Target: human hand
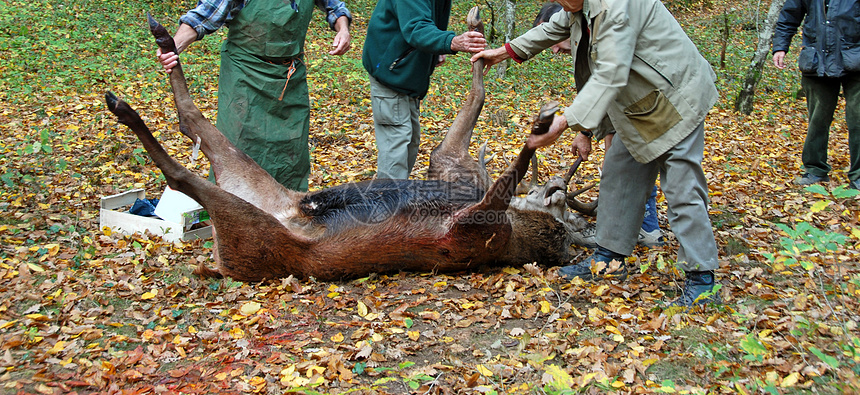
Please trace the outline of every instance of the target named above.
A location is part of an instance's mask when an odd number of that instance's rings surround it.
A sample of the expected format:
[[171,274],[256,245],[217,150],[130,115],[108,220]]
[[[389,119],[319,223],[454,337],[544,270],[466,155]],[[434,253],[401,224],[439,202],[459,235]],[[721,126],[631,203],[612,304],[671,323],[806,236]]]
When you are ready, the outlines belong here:
[[778,51],[773,53],[773,62],[775,66],[779,69],[784,69],[785,67],[784,59],[785,55],[785,51]]
[[451,50],[457,52],[464,52],[477,53],[483,50],[486,46],[486,41],[482,33],[472,31],[468,31],[453,38],[451,44]]
[[332,45],[332,50],[328,52],[331,55],[344,55],[351,47],[351,38],[349,30],[349,19],[345,16],[340,16],[335,23],[335,29],[337,32]]
[[172,52],[164,53],[159,49],[156,51],[157,59],[162,65],[166,73],[170,73],[179,63],[179,58],[178,54],[182,53],[189,45],[197,39],[197,32],[187,24],[182,23],[173,37],[175,45],[176,52]]
[[555,142],[568,127],[567,120],[561,115],[555,115],[549,129],[546,133],[540,135],[530,134],[526,142],[526,146],[531,149],[535,149],[551,145]]
[[472,56],[469,60],[473,63],[480,59],[484,59],[484,75],[487,75],[491,67],[496,64],[509,58],[511,58],[503,46],[498,48],[486,50],[480,52]]
[[581,133],[577,133],[577,136],[575,137],[571,147],[573,154],[580,157],[584,160],[587,160],[590,153],[592,149],[591,142],[591,138]]
[[159,47],[156,52],[157,59],[162,65],[166,73],[170,74],[172,70],[179,62],[179,55],[173,52],[162,53],[161,49]]
[[445,63],[447,56],[443,54],[438,56],[436,67],[440,66],[444,63]]
[[332,44],[332,50],[328,52],[331,55],[342,55],[346,53],[351,47],[351,37],[348,29],[340,29],[337,33]]

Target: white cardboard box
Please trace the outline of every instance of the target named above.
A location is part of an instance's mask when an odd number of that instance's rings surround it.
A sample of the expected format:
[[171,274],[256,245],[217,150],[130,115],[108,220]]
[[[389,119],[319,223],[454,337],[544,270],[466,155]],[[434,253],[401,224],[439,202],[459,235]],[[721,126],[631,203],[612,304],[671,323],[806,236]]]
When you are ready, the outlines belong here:
[[[145,189],[135,189],[126,192],[101,198],[100,209],[100,228],[109,227],[120,234],[130,234],[148,231],[162,236],[164,240],[173,242],[178,240],[187,241],[212,237],[212,226],[206,226],[191,230],[192,225],[204,220],[208,219],[208,213],[201,207],[189,210],[181,211],[169,221],[156,217],[147,217],[131,214],[126,210],[138,199],[145,199]],[[121,208],[126,211],[116,211]]]

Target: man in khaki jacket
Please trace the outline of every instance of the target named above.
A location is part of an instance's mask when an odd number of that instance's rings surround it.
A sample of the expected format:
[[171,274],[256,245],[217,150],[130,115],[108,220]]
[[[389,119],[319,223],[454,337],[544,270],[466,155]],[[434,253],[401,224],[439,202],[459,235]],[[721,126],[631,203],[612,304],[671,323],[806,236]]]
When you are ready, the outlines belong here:
[[600,188],[600,204],[597,217],[597,251],[583,262],[561,268],[560,274],[569,279],[576,277],[589,280],[595,277],[614,276],[623,280],[628,275],[624,259],[632,253],[644,214],[644,203],[659,173],[667,202],[670,226],[680,244],[677,263],[687,273],[683,294],[672,304],[685,306],[720,301],[719,295],[711,292],[715,285],[714,270],[718,268],[717,248],[708,214],[707,182],[701,166],[704,148],[704,118],[718,98],[713,70],[660,0],[556,0],[565,10],[502,47],[484,51],[473,56],[472,61],[483,57],[488,67],[509,58],[521,62],[561,41],[570,39],[576,73],[587,73],[587,81],[562,115],[557,115],[549,132],[541,136],[530,136],[530,145],[549,146],[568,128],[578,133],[573,142],[573,152],[586,159],[591,150],[592,130],[603,131],[599,124],[607,114],[617,131],[614,143],[606,154]]

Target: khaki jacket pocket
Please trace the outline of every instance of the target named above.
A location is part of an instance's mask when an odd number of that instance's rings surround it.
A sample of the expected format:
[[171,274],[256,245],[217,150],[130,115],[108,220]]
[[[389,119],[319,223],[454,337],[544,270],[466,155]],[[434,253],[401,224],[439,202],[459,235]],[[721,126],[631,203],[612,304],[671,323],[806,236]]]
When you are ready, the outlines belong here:
[[663,135],[675,125],[683,119],[677,110],[663,93],[659,90],[654,90],[641,99],[624,109],[624,112],[628,119],[647,143],[652,141]]

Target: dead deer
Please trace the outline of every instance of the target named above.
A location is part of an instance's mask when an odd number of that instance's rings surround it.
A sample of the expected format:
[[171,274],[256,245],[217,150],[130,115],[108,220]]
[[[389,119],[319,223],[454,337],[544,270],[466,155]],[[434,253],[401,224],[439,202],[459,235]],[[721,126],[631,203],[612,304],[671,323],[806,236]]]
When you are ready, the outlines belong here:
[[[524,209],[509,206],[517,185],[524,175],[535,149],[525,143],[519,155],[497,180],[491,183],[485,168],[467,153],[473,129],[484,102],[483,63],[478,62],[472,65],[472,86],[466,101],[441,144],[432,153],[428,180],[372,180],[347,184],[312,192],[297,192],[286,189],[231,143],[202,114],[192,101],[181,65],[177,65],[169,75],[179,116],[179,130],[193,142],[199,142],[201,150],[209,160],[217,181],[217,186],[193,173],[169,156],[134,110],[108,91],[105,98],[110,111],[136,134],[156,165],[161,169],[169,186],[193,198],[207,210],[216,231],[214,236],[216,271],[201,263],[197,272],[203,275],[225,275],[241,281],[257,281],[293,276],[332,280],[361,277],[374,273],[403,271],[438,272],[462,271],[485,265],[521,264],[535,262],[551,265],[567,264],[569,243],[565,224],[549,211],[563,212],[567,199],[565,183],[553,183],[535,203],[551,210]],[[173,39],[161,25],[149,17],[150,29],[162,51],[175,51]],[[556,107],[546,105],[536,119],[532,133],[546,133]],[[476,7],[466,20],[476,29],[482,26]]]

